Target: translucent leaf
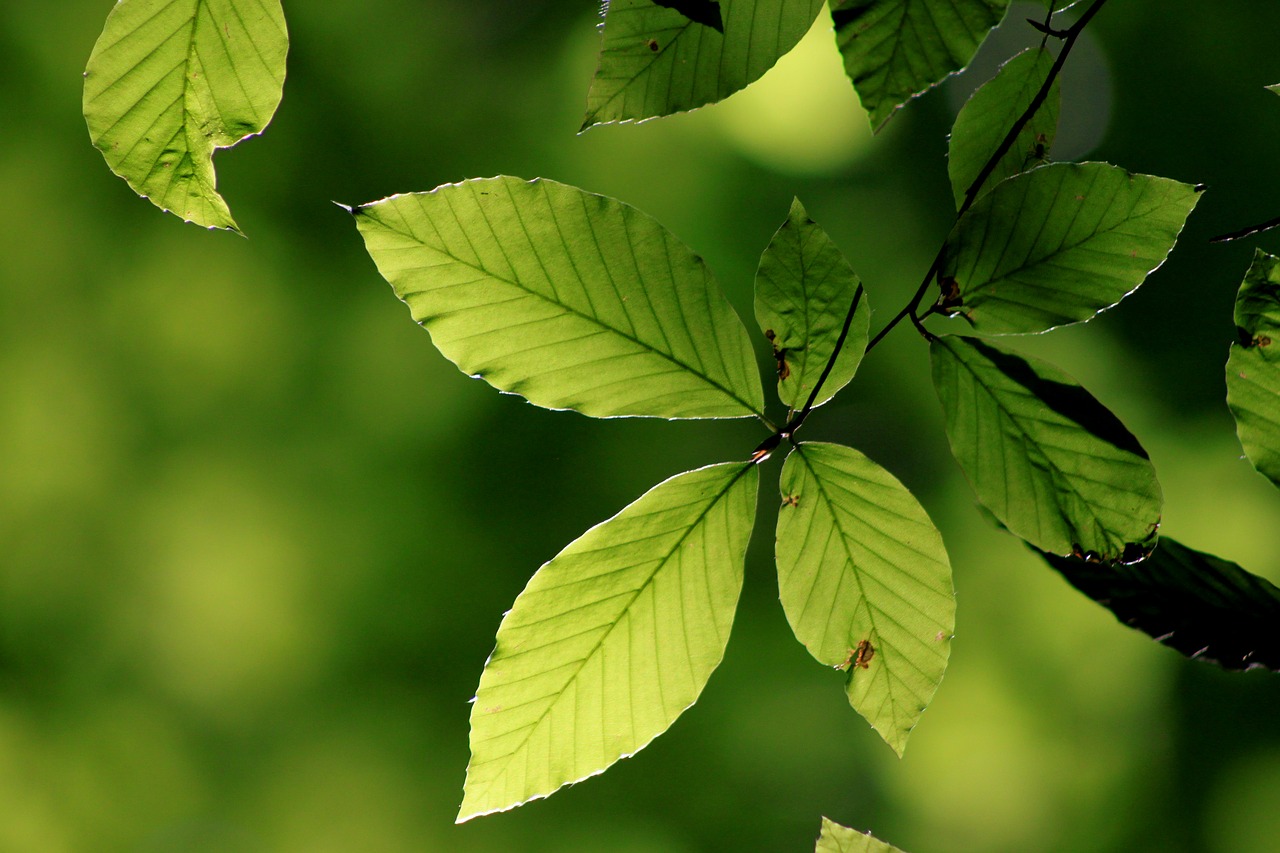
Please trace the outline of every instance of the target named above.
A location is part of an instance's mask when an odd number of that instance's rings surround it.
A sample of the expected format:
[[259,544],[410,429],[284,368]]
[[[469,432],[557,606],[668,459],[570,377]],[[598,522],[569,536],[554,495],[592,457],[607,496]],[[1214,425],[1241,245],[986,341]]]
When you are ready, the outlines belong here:
[[821,834],[814,853],[904,853],[898,849],[876,839],[868,834],[860,833],[823,817]]
[[1146,452],[1116,417],[1069,376],[1045,362],[1009,353],[974,338],[942,337],[931,343],[934,384],[944,409],[946,433],[953,452],[981,501],[1010,531],[1044,551],[1060,555],[1077,554],[1110,563],[1140,560],[1154,543],[1162,508],[1161,490]]
[[1237,296],[1235,318],[1240,341],[1232,344],[1226,372],[1228,404],[1237,423],[1237,432],[1245,453],[1258,471],[1280,487],[1280,258],[1258,250]]
[[494,651],[484,669],[471,714],[471,756],[459,821],[522,804],[603,771],[617,760],[634,754],[667,728],[695,700],[723,656],[741,586],[745,552],[754,520],[758,472],[751,463],[728,463],[684,473],[661,483],[609,520],[589,530],[538,571],[502,621]]
[[1089,319],[1121,301],[1165,261],[1199,196],[1198,188],[1167,179],[1133,174],[1105,163],[1064,164],[1042,166],[996,185],[959,220],[947,240],[943,272],[944,308],[964,315],[978,332],[990,334],[1033,333]]
[[101,150],[111,170],[126,180],[135,191],[163,209],[201,226],[238,230],[225,202],[217,192],[212,157],[216,149],[229,147],[265,129],[281,100],[288,41],[280,0],[120,0],[111,11],[85,70],[83,108],[93,144]]
[[[948,167],[957,209],[963,204],[967,192],[1014,124],[1030,106],[1048,76],[1054,61],[1052,56],[1046,49],[1027,49],[1004,64],[993,78],[977,90],[960,111],[953,126],[949,144]],[[985,192],[1004,179],[1044,163],[1055,137],[1060,113],[1060,86],[1055,79],[1044,102],[1023,127],[1009,151],[1002,156],[982,187]]]
[[1077,589],[1113,612],[1117,619],[1191,658],[1211,662],[1231,670],[1262,668],[1280,672],[1280,588],[1229,561],[1191,549],[1164,535],[1150,558],[1130,566],[1109,566],[1074,558],[1041,555]]
[[[784,404],[795,409],[803,406],[833,353],[849,309],[862,285],[840,251],[808,214],[798,200],[794,200],[787,221],[781,226],[761,258],[755,285],[755,312],[758,323],[773,347],[777,368],[779,396]],[[858,305],[838,358],[814,405],[826,402],[853,378],[867,346],[870,309],[865,293],[858,297]]]
[[795,635],[819,662],[847,670],[846,688],[851,704],[899,754],[941,681],[946,668],[954,626],[954,598],[950,565],[939,533],[910,492],[887,471],[854,449],[834,444],[802,443],[788,456],[780,479],[783,503],[779,513],[776,547],[781,600]]
[[1009,0],[831,0],[836,36],[846,70],[875,128],[879,129],[900,106],[966,66],[989,31],[1003,18]]
[[610,122],[639,120],[690,110],[718,101],[758,79],[799,42],[812,25],[824,0],[720,0],[723,31],[693,20],[680,11],[649,0],[611,0],[606,5],[599,67],[588,92],[588,105],[583,127]]
[[741,417],[762,412],[763,391],[747,331],[702,260],[652,218],[618,201],[550,181],[499,177],[443,186],[429,193],[399,195],[354,209],[366,246],[378,267],[442,353],[465,372],[546,408],[571,409],[596,417],[633,415],[672,418]]

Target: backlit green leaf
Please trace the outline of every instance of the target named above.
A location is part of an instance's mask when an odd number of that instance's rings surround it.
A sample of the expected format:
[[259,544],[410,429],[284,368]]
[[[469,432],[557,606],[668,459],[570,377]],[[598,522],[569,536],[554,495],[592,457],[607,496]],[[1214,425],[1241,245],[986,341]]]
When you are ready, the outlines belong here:
[[852,379],[867,347],[870,307],[857,277],[838,248],[795,199],[788,218],[764,252],[756,275],[755,310],[757,321],[773,348],[777,367],[779,396],[784,404],[795,409],[803,406],[833,353],[849,309],[857,296],[858,304],[836,364],[824,382],[815,406],[828,400]]
[[398,195],[353,210],[367,247],[377,266],[443,354],[466,372],[548,409],[571,409],[596,417],[633,415],[672,418],[741,417],[762,412],[763,394],[747,331],[702,260],[656,221],[627,204],[550,181],[499,177],[443,186],[425,194]]
[[1132,566],[1104,565],[1075,558],[1041,555],[1077,589],[1112,612],[1117,619],[1193,659],[1214,663],[1231,670],[1262,668],[1280,672],[1280,589],[1265,579],[1249,573],[1235,563],[1188,548],[1164,535],[1150,557]]
[[860,833],[823,817],[821,834],[814,853],[904,853],[902,851],[876,839],[868,834]]
[[944,675],[954,626],[954,598],[950,566],[940,535],[921,506],[897,478],[859,452],[836,444],[802,443],[788,456],[780,479],[783,503],[779,513],[776,546],[781,600],[795,635],[819,662],[847,670],[846,690],[852,705],[899,754]]
[[695,21],[679,10],[647,0],[611,0],[606,6],[599,67],[590,87],[584,128],[601,123],[644,119],[690,110],[718,101],[758,79],[799,42],[814,22],[824,0],[719,0],[723,31]]
[[83,108],[93,144],[101,150],[110,168],[143,197],[186,220],[206,227],[238,230],[226,204],[217,191],[212,154],[261,131],[268,125],[282,96],[288,40],[280,0],[122,0],[113,7],[85,70]]
[[1137,175],[1105,163],[1063,164],[1042,166],[997,184],[960,219],[947,239],[945,265],[942,272],[944,308],[966,317],[977,331],[989,334],[1034,333],[1089,319],[1121,301],[1165,261],[1199,196],[1198,188],[1168,179]]
[[931,343],[934,385],[944,408],[946,431],[953,452],[981,501],[1010,531],[1044,551],[1059,555],[1076,553],[1107,562],[1139,560],[1154,543],[1162,506],[1161,490],[1146,452],[1118,419],[1069,376],[1045,362],[1009,353],[974,338],[942,337]]
[[831,0],[837,42],[844,59],[845,69],[874,125],[878,130],[900,106],[966,66],[989,31],[1003,18],[1009,0],[835,0]]
[[[1043,48],[1023,51],[1004,64],[993,78],[977,90],[960,111],[953,126],[949,144],[948,167],[957,208],[962,206],[967,192],[1017,120],[1025,113],[1042,87],[1053,65],[1053,56]],[[981,187],[985,192],[1006,178],[1045,162],[1057,130],[1061,100],[1059,83],[1055,79],[1044,102],[1022,128],[1011,148],[999,161]]]
[[1280,258],[1258,251],[1237,295],[1235,317],[1240,340],[1232,344],[1226,372],[1228,404],[1236,421],[1238,435],[1247,456],[1258,471],[1280,487]]
[[495,649],[485,667],[471,713],[471,757],[459,821],[511,808],[593,775],[644,747],[693,703],[723,656],[742,582],[744,555],[754,521],[758,472],[752,463],[727,463],[688,472],[661,483],[612,518],[586,532],[536,573],[501,623]]

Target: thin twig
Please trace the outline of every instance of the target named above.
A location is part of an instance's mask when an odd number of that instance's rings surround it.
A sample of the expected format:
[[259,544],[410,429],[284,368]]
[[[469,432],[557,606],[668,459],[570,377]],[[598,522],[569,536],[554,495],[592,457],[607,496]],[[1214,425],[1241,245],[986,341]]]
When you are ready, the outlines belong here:
[[1280,217],[1276,217],[1265,222],[1236,231],[1214,237],[1210,239],[1209,243],[1224,243],[1252,236],[1280,226]]

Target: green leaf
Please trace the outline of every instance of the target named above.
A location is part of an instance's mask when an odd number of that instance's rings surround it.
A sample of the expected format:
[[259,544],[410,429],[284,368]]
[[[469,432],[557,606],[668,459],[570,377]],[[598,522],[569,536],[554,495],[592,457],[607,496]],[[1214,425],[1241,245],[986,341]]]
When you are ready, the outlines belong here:
[[724,31],[696,22],[675,8],[666,8],[650,0],[612,0],[606,4],[599,67],[591,85],[583,128],[603,123],[646,119],[691,110],[720,100],[758,79],[799,42],[814,22],[824,0],[722,0],[719,4]]
[[990,334],[1032,333],[1087,320],[1121,301],[1165,261],[1199,196],[1199,188],[1172,180],[1133,174],[1105,163],[1046,165],[1004,181],[984,196],[957,223],[946,242],[946,259],[941,278],[944,288],[942,309],[963,314],[978,332]]
[[644,747],[693,703],[723,656],[742,582],[744,556],[754,521],[758,472],[752,463],[726,463],[684,473],[659,484],[614,517],[589,530],[538,571],[502,621],[494,651],[484,669],[471,714],[471,756],[459,821],[516,806],[598,773]]
[[763,392],[747,332],[702,260],[656,221],[627,204],[550,181],[499,177],[443,186],[427,193],[394,196],[353,210],[371,257],[442,353],[465,372],[546,408],[571,409],[596,417],[647,416],[670,418],[742,417],[762,413]]
[[1217,664],[1228,670],[1263,668],[1280,672],[1280,588],[1229,561],[1191,549],[1164,535],[1150,558],[1131,566],[1108,566],[1075,558],[1041,555],[1077,589],[1114,613],[1117,619],[1191,658]]
[[788,217],[762,256],[756,277],[755,310],[757,321],[772,345],[777,366],[779,396],[784,404],[794,409],[803,406],[834,351],[853,300],[859,300],[840,353],[815,402],[816,406],[830,399],[853,378],[868,343],[870,309],[857,276],[834,243],[808,215],[798,200],[794,200]]
[[1106,562],[1134,562],[1151,549],[1161,517],[1162,495],[1154,470],[1143,448],[1118,419],[1070,377],[1046,362],[1009,353],[974,338],[942,337],[931,344],[934,385],[944,408],[946,432],[952,451],[982,502],[1010,531],[1044,551],[1060,555],[1076,553]]
[[875,128],[880,129],[897,108],[966,66],[989,31],[1003,18],[1009,0],[831,0],[836,36],[846,70]]
[[1263,87],[1274,93],[1280,94],[1280,84],[1274,84]]
[[858,451],[836,444],[802,443],[788,456],[780,479],[783,503],[779,513],[776,545],[781,601],[796,636],[819,662],[847,670],[846,690],[851,704],[899,754],[945,673],[954,626],[954,595],[949,562],[940,535],[919,503],[897,479]]
[[1256,469],[1280,487],[1280,258],[1258,250],[1237,296],[1235,318],[1240,341],[1232,344],[1226,371],[1228,404],[1237,424],[1237,433],[1246,454]]
[[814,853],[904,853],[902,851],[876,839],[868,834],[864,834],[843,826],[823,817],[821,834]]
[[111,10],[85,70],[83,109],[94,146],[101,150],[111,170],[157,206],[201,226],[239,231],[225,202],[216,190],[213,154],[265,129],[282,97],[288,39],[280,0],[121,0]]
[[[993,78],[977,90],[960,111],[953,126],[949,144],[948,167],[957,209],[963,205],[967,192],[1017,120],[1029,109],[1052,69],[1054,59],[1047,49],[1027,49],[1006,62]],[[1059,82],[1055,79],[1044,102],[1022,128],[1012,146],[999,160],[982,187],[988,190],[1004,179],[1044,163],[1057,131],[1061,99]]]

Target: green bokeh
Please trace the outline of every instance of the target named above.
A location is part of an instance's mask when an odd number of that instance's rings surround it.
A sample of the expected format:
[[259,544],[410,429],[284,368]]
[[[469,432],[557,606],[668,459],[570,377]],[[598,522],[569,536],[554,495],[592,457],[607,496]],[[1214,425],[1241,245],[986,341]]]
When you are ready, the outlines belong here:
[[[189,227],[133,196],[91,146],[80,113],[82,69],[110,7],[106,2],[0,3],[0,191],[8,204],[0,248],[0,851],[494,851],[638,853],[811,850],[822,813],[911,851],[1262,851],[1274,844],[1280,681],[1264,672],[1230,676],[1185,660],[1118,625],[974,512],[972,495],[947,453],[924,348],[904,328],[866,359],[853,385],[812,417],[808,438],[852,442],[910,486],[941,528],[955,567],[960,607],[950,672],[900,762],[847,706],[840,675],[817,665],[787,631],[771,563],[772,500],[760,516],[734,636],[700,703],[643,753],[586,782],[511,813],[453,826],[467,758],[467,708],[501,616],[539,563],[663,478],[700,465],[742,457],[762,436],[748,424],[603,421],[540,410],[465,377],[442,359],[375,271],[339,202],[357,203],[478,175],[541,175],[621,198],[657,217],[706,258],[745,319],[758,257],[797,194],[866,281],[878,327],[908,296],[948,229],[952,205],[943,156],[955,81],[906,108],[874,141],[850,129],[826,97],[789,100],[785,132],[766,120],[767,147],[752,140],[735,101],[680,117],[576,135],[598,44],[592,3],[431,0],[287,5],[293,43],[283,105],[267,133],[217,157],[220,187],[249,239]],[[1280,495],[1241,460],[1221,385],[1234,296],[1254,246],[1280,251],[1275,233],[1238,246],[1208,246],[1206,237],[1276,215],[1280,205],[1280,103],[1261,87],[1280,81],[1280,6],[1128,0],[1102,10],[1077,88],[1066,78],[1064,122],[1089,123],[1109,103],[1112,120],[1091,158],[1210,187],[1170,261],[1131,300],[1094,322],[1016,345],[1063,367],[1118,413],[1150,451],[1166,493],[1165,531],[1280,581]],[[857,147],[847,159],[832,154],[832,139]]]

